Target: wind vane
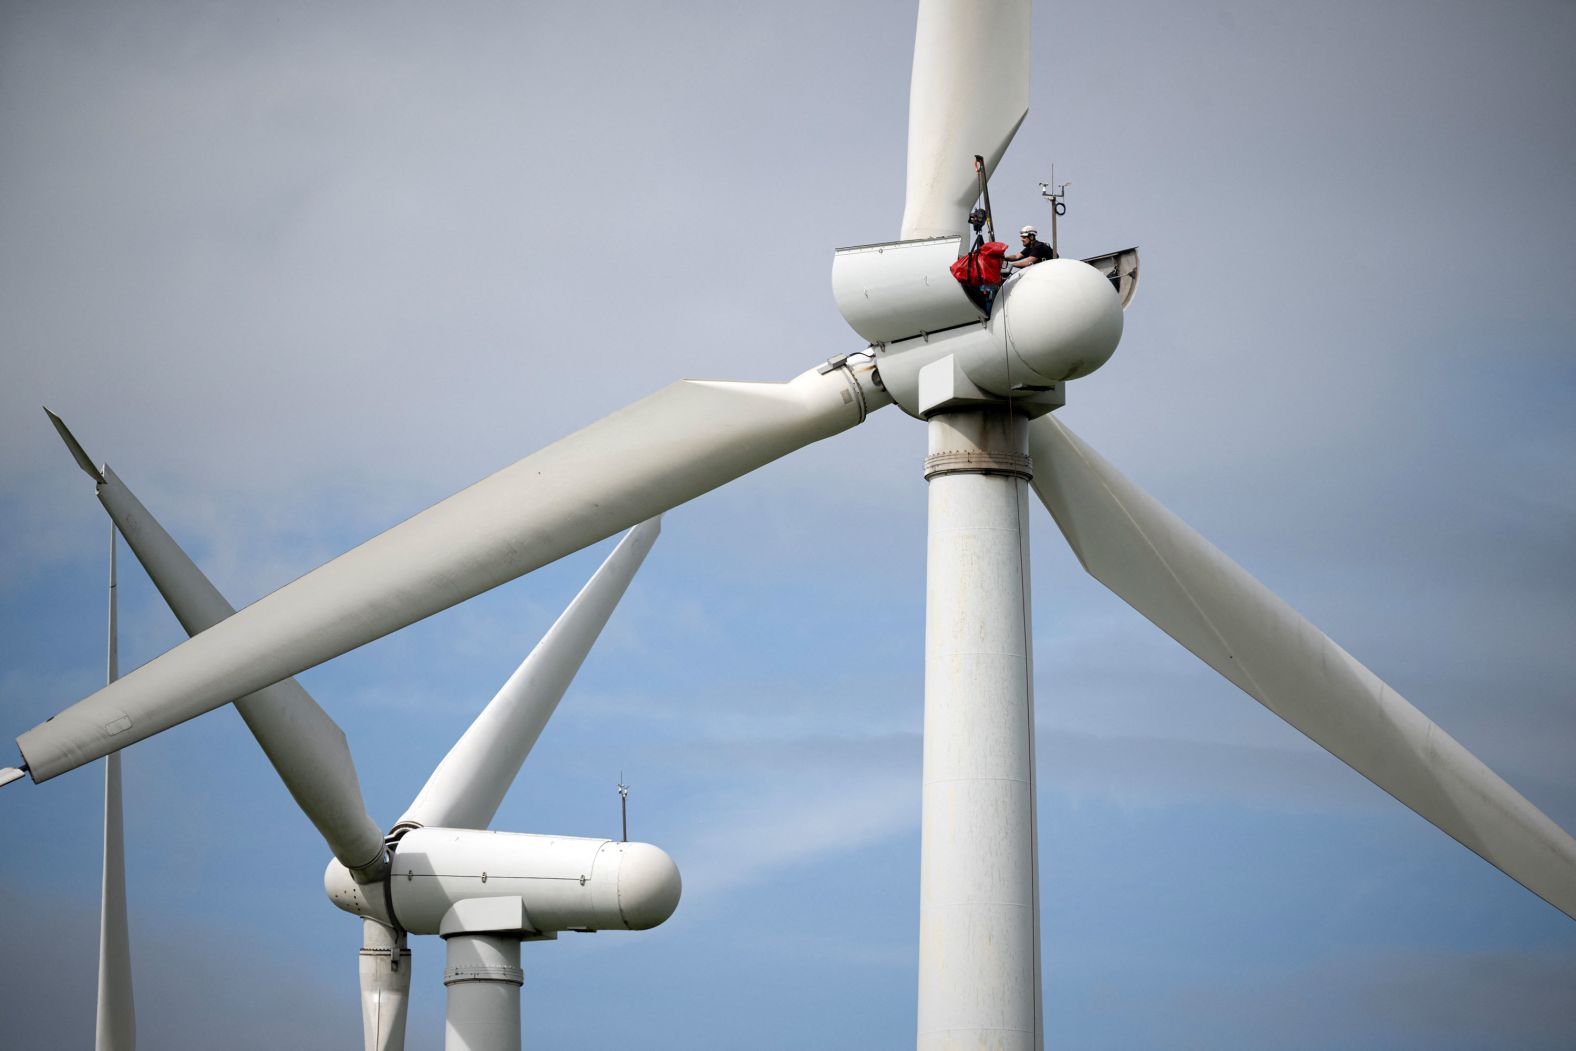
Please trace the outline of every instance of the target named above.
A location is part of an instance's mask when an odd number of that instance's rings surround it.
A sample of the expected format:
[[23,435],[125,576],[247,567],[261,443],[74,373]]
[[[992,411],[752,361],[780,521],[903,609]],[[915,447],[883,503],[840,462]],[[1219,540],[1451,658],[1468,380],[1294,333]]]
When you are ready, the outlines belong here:
[[621,771],[617,790],[620,798],[621,810],[622,840],[628,842],[627,816],[627,800],[630,786],[623,782]]
[[1052,210],[1051,231],[1051,248],[1059,255],[1059,248],[1057,236],[1057,218],[1065,214],[1066,210],[1064,199],[1067,187],[1071,185],[1070,181],[1059,184],[1055,182],[1054,165],[1052,165],[1052,181],[1039,183],[1041,196],[1050,204]]

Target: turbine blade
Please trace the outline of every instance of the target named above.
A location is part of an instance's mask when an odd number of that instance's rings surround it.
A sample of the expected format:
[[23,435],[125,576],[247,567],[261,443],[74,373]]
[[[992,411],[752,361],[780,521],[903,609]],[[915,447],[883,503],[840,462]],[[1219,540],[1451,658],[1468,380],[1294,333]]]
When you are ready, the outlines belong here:
[[427,826],[482,829],[487,828],[524,761],[659,534],[661,520],[653,518],[628,533],[434,771],[410,807],[394,828]]
[[972,158],[983,155],[987,172],[994,172],[1028,110],[1028,92],[1031,3],[1026,0],[920,0],[910,96],[906,198],[901,237],[907,239],[966,233],[967,215],[978,193],[978,180]]
[[103,475],[65,424],[61,418],[46,407],[43,408],[46,414],[73,456],[80,468],[99,484],[105,480]]
[[364,919],[364,938],[359,960],[359,975],[365,1051],[404,1051],[411,971],[411,956],[403,935],[374,920]]
[[1576,918],[1576,841],[1475,757],[1294,610],[1117,471],[1063,425],[1047,415],[1031,424],[1030,450],[1037,470],[1032,484],[1088,572],[1202,660],[1284,720],[1436,826],[1572,918]]
[[[360,876],[374,876],[384,860],[382,833],[366,812],[353,760],[341,729],[296,682],[287,680],[236,701],[237,709],[295,800],[341,863]],[[187,633],[194,636],[235,613],[229,603],[107,464],[103,472],[93,472],[100,502]],[[79,442],[57,415],[48,415],[79,463],[91,463]]]
[[99,1051],[135,1051],[135,1019],[124,865],[124,843],[120,754],[106,756],[105,780],[104,845],[95,1048]]
[[[235,706],[301,810],[315,826],[336,858],[352,871],[365,876],[375,875],[384,858],[383,834],[366,810],[355,765],[343,731],[294,679],[285,679],[235,701]],[[234,615],[235,610],[108,465],[98,497],[186,632],[193,637]]]
[[826,366],[780,384],[680,381],[496,473],[291,583],[20,736],[17,742],[34,780],[41,782],[392,632],[698,496],[803,446],[846,430],[891,399],[872,381],[873,364]]

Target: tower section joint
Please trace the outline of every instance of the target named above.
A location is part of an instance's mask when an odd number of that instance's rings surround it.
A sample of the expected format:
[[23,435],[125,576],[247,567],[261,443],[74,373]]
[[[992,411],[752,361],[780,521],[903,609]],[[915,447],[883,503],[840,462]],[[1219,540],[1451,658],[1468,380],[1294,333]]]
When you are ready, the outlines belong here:
[[1010,476],[1028,480],[1033,478],[1033,463],[1029,455],[1001,450],[970,449],[966,450],[947,450],[931,454],[924,460],[924,477],[928,480],[941,475],[967,473]]

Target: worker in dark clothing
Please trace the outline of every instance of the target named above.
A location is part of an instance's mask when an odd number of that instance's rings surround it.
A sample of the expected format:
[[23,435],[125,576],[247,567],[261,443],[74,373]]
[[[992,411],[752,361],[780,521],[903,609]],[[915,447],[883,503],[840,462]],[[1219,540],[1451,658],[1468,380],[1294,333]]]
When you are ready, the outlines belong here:
[[1057,258],[1057,254],[1052,247],[1038,240],[1037,229],[1032,226],[1024,226],[1020,232],[1022,247],[1020,252],[1004,256],[1004,260],[1014,269],[1021,269],[1046,260]]

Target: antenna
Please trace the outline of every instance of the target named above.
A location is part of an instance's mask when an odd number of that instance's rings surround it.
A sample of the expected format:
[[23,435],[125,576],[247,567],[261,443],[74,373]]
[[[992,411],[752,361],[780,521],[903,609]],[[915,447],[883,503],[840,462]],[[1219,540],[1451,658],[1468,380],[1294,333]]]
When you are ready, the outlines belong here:
[[622,833],[622,840],[628,843],[627,802],[630,786],[623,782],[622,770],[619,776],[619,782],[616,787],[620,798]]
[[1052,181],[1039,183],[1041,196],[1050,204],[1052,209],[1051,232],[1051,247],[1060,257],[1057,229],[1057,218],[1066,213],[1066,207],[1063,199],[1067,188],[1072,182],[1065,182],[1058,185],[1055,181],[1055,170],[1052,164]]

